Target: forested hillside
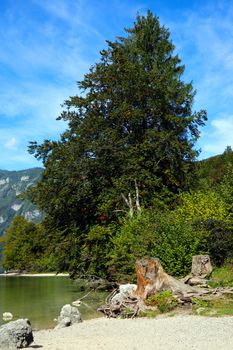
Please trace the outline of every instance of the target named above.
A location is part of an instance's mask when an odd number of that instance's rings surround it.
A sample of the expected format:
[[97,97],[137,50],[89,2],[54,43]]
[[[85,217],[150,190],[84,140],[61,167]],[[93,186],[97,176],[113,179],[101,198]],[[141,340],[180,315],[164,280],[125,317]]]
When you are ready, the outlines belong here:
[[196,167],[198,179],[198,181],[200,188],[205,186],[210,187],[214,187],[220,183],[226,174],[228,170],[229,165],[233,164],[233,152],[231,147],[230,146],[226,146],[226,148],[223,154],[217,155],[201,161],[197,162],[197,167]]
[[19,216],[15,219],[4,237],[5,244],[3,262],[5,268],[68,271],[73,275],[93,275],[114,280],[133,280],[135,276],[135,260],[146,255],[159,257],[167,272],[173,275],[184,275],[190,271],[192,255],[208,253],[215,265],[220,266],[232,261],[233,241],[233,183],[232,150],[228,147],[223,155],[198,163],[195,144],[207,119],[206,110],[192,111],[195,92],[193,85],[182,80],[184,68],[171,40],[169,30],[161,25],[157,17],[150,12],[145,16],[138,16],[132,28],[126,29],[124,37],[118,38],[113,42],[107,41],[107,48],[101,51],[99,62],[92,66],[82,81],[78,82],[78,93],[64,102],[64,110],[57,120],[65,120],[68,126],[58,141],[45,140],[42,144],[31,143],[28,151],[43,162],[44,170],[39,181],[27,191],[27,196],[45,216],[41,224],[34,226]]

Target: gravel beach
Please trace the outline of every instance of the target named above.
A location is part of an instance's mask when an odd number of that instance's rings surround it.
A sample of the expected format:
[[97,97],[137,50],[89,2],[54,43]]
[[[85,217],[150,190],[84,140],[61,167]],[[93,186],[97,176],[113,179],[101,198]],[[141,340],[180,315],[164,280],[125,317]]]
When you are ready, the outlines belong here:
[[35,341],[30,348],[40,348],[43,350],[71,350],[75,349],[90,350],[149,350],[153,349],[158,350],[195,350],[229,350],[233,349],[233,317],[214,318],[194,316],[175,316],[173,317],[165,317],[153,319],[142,318],[134,319],[110,319],[102,318],[85,321],[67,328],[52,330],[45,330],[34,332]]

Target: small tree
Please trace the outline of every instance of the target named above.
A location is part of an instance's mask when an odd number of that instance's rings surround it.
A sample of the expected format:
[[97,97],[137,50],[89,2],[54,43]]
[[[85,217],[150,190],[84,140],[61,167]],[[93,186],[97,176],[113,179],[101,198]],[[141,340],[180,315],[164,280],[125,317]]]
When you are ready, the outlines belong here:
[[38,260],[41,256],[43,249],[44,251],[43,241],[39,233],[41,229],[35,224],[26,220],[23,216],[16,216],[7,230],[5,236],[3,237],[4,241],[3,258],[3,267],[7,270],[11,269],[24,270],[30,271],[35,269],[36,271],[38,268]]

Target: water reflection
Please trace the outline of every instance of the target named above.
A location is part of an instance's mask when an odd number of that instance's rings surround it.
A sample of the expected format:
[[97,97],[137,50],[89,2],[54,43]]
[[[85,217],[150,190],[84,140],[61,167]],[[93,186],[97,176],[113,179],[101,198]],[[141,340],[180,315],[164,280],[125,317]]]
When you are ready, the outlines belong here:
[[[2,316],[3,312],[12,312],[14,319],[21,318],[27,318],[32,322],[33,329],[37,329],[54,327],[56,323],[53,321],[59,314],[61,308],[64,304],[69,303],[82,297],[86,292],[80,290],[80,284],[74,281],[72,281],[67,277],[19,277],[1,276],[0,281],[0,324],[4,323]],[[106,292],[93,292],[84,300],[85,304],[82,304],[79,308],[84,320],[85,319],[101,316],[96,310],[103,302],[107,294]]]

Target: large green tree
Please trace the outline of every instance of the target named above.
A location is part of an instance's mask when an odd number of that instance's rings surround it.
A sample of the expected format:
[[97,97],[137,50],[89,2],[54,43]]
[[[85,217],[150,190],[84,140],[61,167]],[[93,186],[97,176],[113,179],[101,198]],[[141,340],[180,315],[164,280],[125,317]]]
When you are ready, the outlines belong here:
[[[31,143],[30,150],[36,157],[43,160],[45,169],[40,182],[31,192],[31,197],[43,210],[47,216],[46,220],[47,226],[59,231],[81,246],[85,243],[85,234],[93,224],[113,221],[121,210],[128,210],[126,198],[134,204],[135,184],[140,197],[141,204],[145,207],[152,205],[156,197],[164,197],[189,187],[189,175],[198,152],[193,147],[199,135],[199,127],[203,125],[206,118],[205,111],[192,113],[192,104],[195,93],[191,83],[186,83],[181,79],[185,69],[175,52],[168,29],[160,25],[158,18],[148,11],[147,16],[138,16],[132,29],[126,29],[126,35],[113,42],[107,41],[107,48],[100,52],[100,61],[96,63],[78,84],[80,94],[72,97],[64,103],[64,112],[58,117],[68,123],[68,128],[61,136],[59,141],[45,140],[43,144]],[[131,198],[127,196],[131,192]]]

